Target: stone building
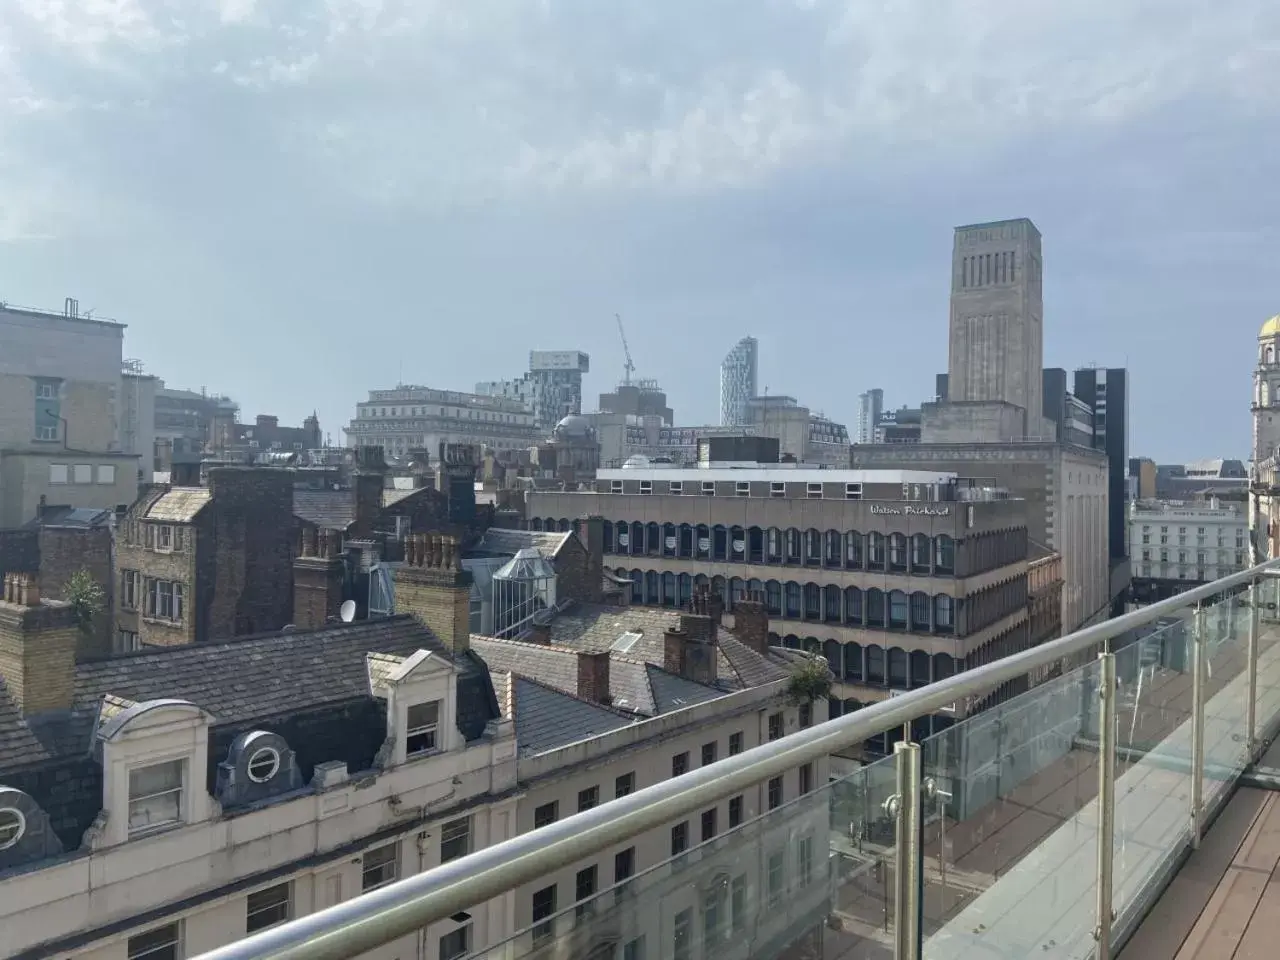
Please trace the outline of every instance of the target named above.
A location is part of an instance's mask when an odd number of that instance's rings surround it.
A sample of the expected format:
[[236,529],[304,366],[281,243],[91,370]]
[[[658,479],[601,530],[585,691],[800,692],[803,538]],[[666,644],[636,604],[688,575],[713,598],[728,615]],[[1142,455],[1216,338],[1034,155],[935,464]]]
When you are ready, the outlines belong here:
[[[603,516],[604,565],[631,582],[632,603],[684,609],[704,586],[731,615],[758,594],[767,612],[770,643],[824,654],[839,680],[829,706],[835,715],[1029,647],[1027,504],[968,484],[951,472],[822,470],[785,464],[727,467],[712,464],[697,468],[655,466],[600,471],[594,492],[528,494],[529,526],[555,530],[582,513]],[[950,726],[966,709],[961,704],[951,712],[918,721],[920,738]],[[994,694],[1000,699],[1014,694],[1020,687],[1011,683]],[[872,742],[873,753],[887,750],[892,737]]]
[[292,561],[299,532],[293,516],[293,479],[290,471],[252,467],[220,467],[209,471],[207,487],[159,487],[146,492],[126,513],[120,525],[117,544],[119,648],[127,651],[146,646],[184,645],[281,628],[290,622],[292,611]]
[[77,302],[69,299],[62,315],[0,304],[0,455],[0,529],[18,527],[35,518],[42,504],[110,510],[133,502],[138,484],[139,455],[123,449],[121,425],[122,362],[124,325],[80,316]]
[[[397,577],[400,614],[375,620],[161,648],[107,661],[75,663],[75,624],[67,606],[41,599],[34,580],[6,578],[0,613],[0,953],[25,960],[52,955],[96,960],[195,955],[296,917],[326,908],[504,839],[792,732],[813,719],[812,711],[788,701],[790,651],[755,652],[747,644],[697,613],[678,615],[660,631],[640,622],[628,652],[601,652],[611,627],[605,614],[580,633],[588,612],[566,607],[552,644],[470,637],[465,618],[470,586],[456,542],[414,534]],[[713,918],[710,934],[746,936],[776,952],[815,936],[829,915],[827,765],[815,762],[748,789],[690,820],[662,827],[365,955],[372,960],[451,960],[508,946],[543,946],[560,937],[579,956],[620,943],[633,955],[675,955],[691,937],[695,918]],[[607,905],[630,892],[635,909],[621,916]],[[642,688],[652,699],[626,704]]]

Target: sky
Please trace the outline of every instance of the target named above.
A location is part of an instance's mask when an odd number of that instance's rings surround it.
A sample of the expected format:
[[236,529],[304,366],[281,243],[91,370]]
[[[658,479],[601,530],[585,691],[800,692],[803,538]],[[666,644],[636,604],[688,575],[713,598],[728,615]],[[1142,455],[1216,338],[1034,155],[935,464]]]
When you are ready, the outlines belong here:
[[1266,0],[607,0],[0,0],[0,301],[60,310],[64,298],[129,325],[124,353],[172,385],[232,394],[246,417],[271,412],[294,424],[315,408],[335,443],[365,391],[405,381],[462,390],[525,370],[529,348],[587,350],[592,397],[620,379],[624,362],[613,314],[623,316],[638,376],[660,379],[683,425],[717,420],[719,360],[742,335],[759,338],[761,384],[854,426],[859,392],[880,385],[890,407],[926,400],[945,364],[952,227],[1026,215],[1044,234],[1046,366],[1127,366],[1131,372],[1131,452],[1166,462],[1248,454],[1250,381],[1259,324],[1280,311],[1280,2]]

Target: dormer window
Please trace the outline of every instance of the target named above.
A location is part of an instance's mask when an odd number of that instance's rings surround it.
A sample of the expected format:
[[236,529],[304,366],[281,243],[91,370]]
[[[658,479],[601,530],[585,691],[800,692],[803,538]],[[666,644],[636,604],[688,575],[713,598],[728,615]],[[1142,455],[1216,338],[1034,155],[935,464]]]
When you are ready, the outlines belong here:
[[184,760],[175,760],[129,770],[129,811],[128,826],[130,838],[178,824],[183,822],[183,800]]
[[24,835],[26,828],[26,822],[25,817],[19,809],[9,807],[0,809],[0,851],[7,849],[15,845]]
[[156,527],[155,540],[155,549],[158,551],[171,551],[173,548],[173,528],[169,525],[160,525]]
[[406,746],[406,755],[410,757],[431,752],[437,749],[440,705],[438,701],[408,706],[407,713]]
[[273,748],[264,746],[255,751],[248,760],[247,769],[248,776],[252,782],[259,784],[265,783],[271,780],[280,769],[281,759],[279,752]]

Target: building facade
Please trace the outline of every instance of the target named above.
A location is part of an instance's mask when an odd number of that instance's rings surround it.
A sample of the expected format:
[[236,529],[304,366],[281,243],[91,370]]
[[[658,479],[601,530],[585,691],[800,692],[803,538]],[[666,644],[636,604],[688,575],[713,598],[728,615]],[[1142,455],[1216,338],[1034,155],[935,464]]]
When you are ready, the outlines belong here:
[[144,372],[140,360],[125,360],[122,376],[121,401],[121,448],[123,452],[138,456],[139,481],[143,483],[150,483],[155,470],[156,442],[156,395],[160,385],[159,379]]
[[880,388],[873,388],[859,396],[859,411],[857,427],[856,443],[865,444],[876,442],[876,430],[879,425],[884,403],[884,391]]
[[725,426],[741,426],[748,422],[747,402],[758,395],[758,341],[753,337],[747,336],[738,341],[720,364],[720,425]]
[[577,350],[559,351],[532,350],[530,355],[528,372],[524,376],[511,380],[489,381],[476,384],[476,395],[505,398],[517,401],[533,412],[536,426],[545,434],[564,418],[582,413],[582,377],[590,368],[589,354]]
[[1244,504],[1223,502],[1216,499],[1202,502],[1137,500],[1127,503],[1128,534],[1133,560],[1133,596],[1136,602],[1152,602],[1248,568],[1251,564],[1248,546],[1248,517]]
[[437,450],[442,443],[474,445],[495,450],[524,449],[535,445],[542,435],[533,412],[517,400],[405,385],[389,390],[370,390],[369,399],[358,404],[356,415],[344,429],[349,446],[382,446],[389,458],[407,458],[414,449]]
[[0,305],[0,475],[0,528],[19,526],[37,517],[41,504],[110,510],[130,503],[137,494],[139,455],[124,450],[121,443],[123,325],[80,316],[76,302],[69,299],[63,315]]
[[956,227],[953,247],[948,376],[948,400],[953,403],[1008,403],[1023,410],[1022,437],[1040,435],[1039,421],[1042,409],[1043,313],[1041,235],[1029,218]]
[[[832,703],[835,712],[868,704],[1028,646],[1028,543],[1024,503],[970,489],[953,474],[929,471],[854,471],[766,465],[750,468],[711,467],[686,469],[665,467],[601,470],[591,493],[530,492],[526,503],[532,527],[555,529],[584,512],[604,516],[604,562],[618,577],[631,580],[632,603],[681,609],[705,586],[732,613],[758,595],[767,613],[769,638],[775,644],[824,654],[840,681]],[[935,730],[950,725],[957,713],[933,718]],[[930,732],[926,717],[919,735]]]

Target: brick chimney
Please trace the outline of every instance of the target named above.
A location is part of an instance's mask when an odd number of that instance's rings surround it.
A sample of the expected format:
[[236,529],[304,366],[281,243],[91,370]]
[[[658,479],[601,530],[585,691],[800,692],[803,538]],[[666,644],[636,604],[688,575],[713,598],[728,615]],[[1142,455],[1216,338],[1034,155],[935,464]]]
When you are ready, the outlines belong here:
[[303,529],[298,554],[293,564],[294,596],[293,622],[297,627],[305,629],[320,627],[330,619],[338,617],[343,597],[345,565],[339,553],[341,534],[336,530],[321,530],[308,526]]
[[744,599],[735,604],[733,615],[734,619],[733,632],[737,639],[754,651],[763,655],[768,651],[769,617],[766,607],[758,591],[752,593],[749,599]]
[[375,522],[382,508],[385,476],[387,470],[382,446],[362,446],[355,449],[355,471],[352,479],[355,511],[355,518],[349,529],[351,538],[366,539],[372,535]]
[[610,654],[606,651],[601,652],[577,652],[577,695],[581,699],[596,703],[608,704],[612,702],[610,691]]
[[469,649],[470,625],[470,598],[473,576],[461,568],[461,555],[456,538],[433,534],[410,534],[405,541],[405,562],[394,573],[397,612],[414,614],[447,647],[457,655]]
[[535,619],[531,624],[527,633],[521,638],[525,642],[543,645],[549,645],[551,641],[551,627],[550,622],[544,623],[540,623]]
[[75,657],[79,628],[73,609],[66,602],[42,601],[37,578],[34,574],[15,573],[3,576],[3,593],[0,597],[0,672],[9,694],[26,717],[51,710],[68,709],[72,706],[75,680]]
[[575,531],[586,550],[586,560],[584,594],[583,600],[587,602],[600,603],[603,599],[603,568],[604,521],[601,516],[593,515],[579,518],[575,522]]
[[667,672],[678,675],[683,675],[685,667],[685,653],[688,640],[688,633],[681,627],[676,626],[667,628],[664,632],[664,652],[663,667]]
[[682,612],[680,616],[680,627],[693,638],[702,642],[714,642],[717,626],[720,621],[718,615],[712,616],[714,594],[706,587],[702,586],[696,589],[693,595],[687,612]]

